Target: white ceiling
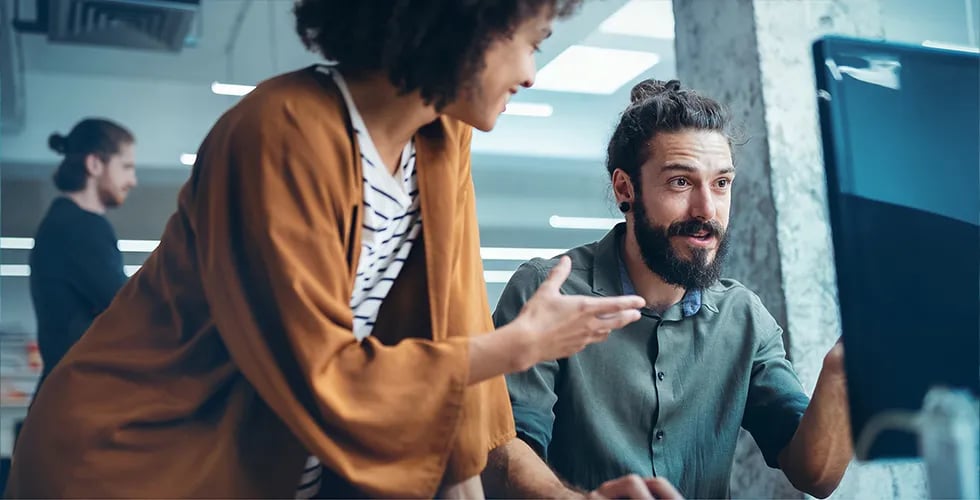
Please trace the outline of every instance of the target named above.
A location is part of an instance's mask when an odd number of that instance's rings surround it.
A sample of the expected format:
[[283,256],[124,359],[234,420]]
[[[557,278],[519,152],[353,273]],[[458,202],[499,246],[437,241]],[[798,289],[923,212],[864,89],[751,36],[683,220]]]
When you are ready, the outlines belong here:
[[[193,152],[219,115],[236,102],[236,98],[212,95],[208,88],[212,81],[253,84],[273,75],[313,63],[319,58],[305,50],[293,30],[292,0],[204,0],[193,33],[199,37],[194,45],[177,54],[49,43],[44,35],[18,34],[24,68],[26,124],[22,132],[0,136],[0,160],[6,163],[51,163],[55,158],[45,146],[48,134],[57,130],[63,132],[82,116],[105,116],[125,123],[138,137],[138,161],[143,167],[183,169],[178,160],[181,153]],[[661,38],[615,35],[600,32],[596,29],[626,4],[627,0],[587,0],[577,16],[557,24],[553,36],[545,43],[538,59],[539,69],[572,44],[657,52],[661,62],[608,96],[553,92],[531,89],[520,92],[514,101],[551,103],[555,113],[549,118],[502,116],[494,132],[475,136],[473,150],[477,154],[601,160],[609,134],[634,82],[646,77],[671,78],[675,73],[673,40],[665,37],[663,16],[649,20],[650,31]],[[969,43],[967,11],[980,16],[979,0],[882,0],[887,38],[917,43],[928,38],[957,43]],[[9,10],[14,1],[30,6],[35,0],[0,0],[0,7]],[[668,15],[670,0],[633,0],[660,4]]]
[[[318,57],[304,49],[293,29],[292,0],[202,0],[199,22],[191,32],[201,35],[194,45],[177,54],[51,43],[41,34],[18,34],[24,62],[26,125],[22,132],[1,137],[0,158],[9,163],[49,163],[55,158],[45,147],[47,135],[56,130],[63,132],[82,116],[106,116],[131,127],[138,139],[138,162],[145,167],[181,169],[179,154],[194,151],[214,121],[237,99],[213,95],[209,90],[211,81],[253,84],[271,76],[316,62]],[[661,62],[611,95],[590,95],[528,90],[520,92],[514,101],[551,103],[555,113],[549,118],[503,116],[492,134],[478,134],[473,144],[474,153],[538,157],[593,159],[601,158],[617,114],[627,101],[631,85],[645,77],[671,78],[674,74],[673,39],[600,34],[596,27],[623,6],[627,0],[588,1],[573,18],[556,24],[553,36],[543,45],[538,61],[539,69],[570,45],[580,43],[602,47],[655,51]],[[637,0],[669,6],[670,0]]]

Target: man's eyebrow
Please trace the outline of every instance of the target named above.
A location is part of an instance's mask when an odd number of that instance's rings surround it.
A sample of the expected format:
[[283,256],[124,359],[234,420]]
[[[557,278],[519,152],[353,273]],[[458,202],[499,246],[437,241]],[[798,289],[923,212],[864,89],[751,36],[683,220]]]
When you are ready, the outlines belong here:
[[[699,171],[700,169],[695,168],[688,165],[680,164],[667,164],[662,167],[660,171],[681,171],[689,173],[694,173]],[[717,171],[718,175],[733,173],[736,169],[733,167],[727,167]]]
[[669,171],[674,170],[686,172],[693,173],[699,170],[688,165],[678,164],[667,164],[662,167],[660,171]]

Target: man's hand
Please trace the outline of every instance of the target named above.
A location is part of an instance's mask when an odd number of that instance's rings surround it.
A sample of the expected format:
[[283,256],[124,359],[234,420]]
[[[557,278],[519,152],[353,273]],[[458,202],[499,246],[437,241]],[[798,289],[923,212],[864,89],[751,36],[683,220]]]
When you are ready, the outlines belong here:
[[656,477],[644,479],[637,475],[630,474],[604,483],[597,489],[589,494],[588,499],[615,499],[619,498],[636,499],[683,499],[680,493],[665,479]]
[[829,352],[824,357],[821,375],[833,378],[842,382],[846,379],[844,363],[844,349],[842,341],[839,339]]
[[844,359],[844,348],[839,340],[824,357],[823,365],[810,403],[791,441],[779,456],[780,467],[795,488],[818,498],[826,498],[837,488],[853,456]]

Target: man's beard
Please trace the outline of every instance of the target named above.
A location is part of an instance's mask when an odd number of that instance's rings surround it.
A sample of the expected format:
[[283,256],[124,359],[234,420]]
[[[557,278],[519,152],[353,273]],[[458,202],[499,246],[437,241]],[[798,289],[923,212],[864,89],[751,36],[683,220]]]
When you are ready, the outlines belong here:
[[124,201],[116,191],[112,189],[111,185],[107,182],[104,184],[101,183],[97,185],[97,192],[100,200],[107,208],[115,208],[121,205]]
[[[645,263],[649,269],[661,277],[666,283],[679,286],[685,289],[704,289],[716,282],[720,278],[723,262],[728,250],[728,243],[726,232],[716,221],[704,221],[693,219],[673,223],[667,227],[653,225],[648,218],[642,203],[634,203],[634,235]],[[714,258],[709,261],[711,249],[690,246],[691,260],[678,255],[671,244],[671,236],[690,236],[704,230],[718,242]]]

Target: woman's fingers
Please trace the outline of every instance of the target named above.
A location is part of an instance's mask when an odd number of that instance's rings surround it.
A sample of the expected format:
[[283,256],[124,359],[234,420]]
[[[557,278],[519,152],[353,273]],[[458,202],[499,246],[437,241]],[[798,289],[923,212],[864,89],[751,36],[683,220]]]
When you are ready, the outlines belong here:
[[548,277],[539,287],[539,292],[543,290],[550,292],[558,293],[561,286],[565,281],[570,273],[571,265],[571,261],[569,257],[564,255],[560,257],[558,264],[554,266],[550,272]]

